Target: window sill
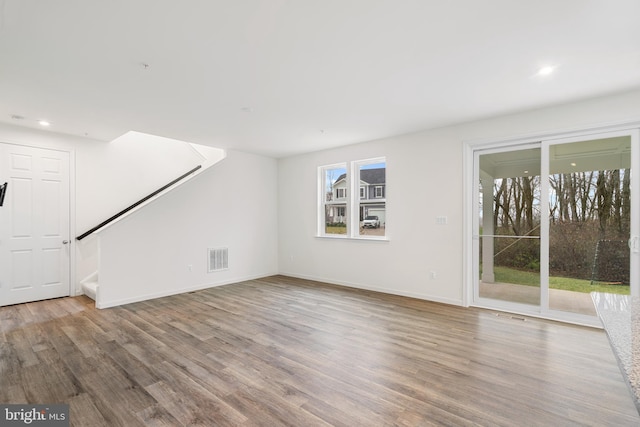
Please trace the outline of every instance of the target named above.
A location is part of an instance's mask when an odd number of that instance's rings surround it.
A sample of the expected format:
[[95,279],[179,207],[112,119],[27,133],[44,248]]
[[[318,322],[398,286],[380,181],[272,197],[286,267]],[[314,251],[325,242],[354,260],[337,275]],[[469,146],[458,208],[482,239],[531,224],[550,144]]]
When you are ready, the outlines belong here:
[[355,236],[355,237],[344,235],[316,235],[315,237],[319,239],[326,239],[333,240],[331,239],[340,240],[365,241],[385,242],[389,242],[391,240],[386,236]]

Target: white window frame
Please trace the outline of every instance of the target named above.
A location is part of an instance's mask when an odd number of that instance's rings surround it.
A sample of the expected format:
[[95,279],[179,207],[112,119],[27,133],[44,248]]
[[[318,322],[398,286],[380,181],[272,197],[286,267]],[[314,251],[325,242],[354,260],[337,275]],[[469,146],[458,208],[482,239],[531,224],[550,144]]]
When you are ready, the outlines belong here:
[[[360,176],[360,168],[367,165],[381,163],[385,163],[385,170],[387,166],[386,157],[378,157],[368,159],[318,166],[318,206],[317,237],[341,239],[375,240],[384,241],[389,241],[386,225],[389,217],[385,214],[385,236],[360,235],[360,200],[365,200],[367,196],[367,187],[361,185]],[[338,198],[346,203],[345,211],[347,218],[346,234],[340,234],[326,233],[326,208],[329,204],[326,200],[326,171],[332,169],[346,169],[346,174],[347,190],[345,198]],[[385,212],[386,210],[386,189],[383,195],[375,198],[385,201]],[[362,192],[364,189],[364,198]],[[381,188],[383,186],[375,186]],[[337,194],[334,195],[338,199]]]

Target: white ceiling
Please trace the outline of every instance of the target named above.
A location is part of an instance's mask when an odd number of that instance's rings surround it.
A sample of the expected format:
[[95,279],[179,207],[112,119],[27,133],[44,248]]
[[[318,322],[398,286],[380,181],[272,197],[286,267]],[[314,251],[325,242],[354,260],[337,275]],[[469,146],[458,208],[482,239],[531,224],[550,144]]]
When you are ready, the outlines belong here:
[[[208,145],[280,157],[628,90],[640,87],[640,0],[347,0],[0,0],[0,121],[35,128],[39,119],[49,119],[52,131],[109,140],[132,130]],[[537,68],[549,64],[558,67],[547,79],[536,75]]]

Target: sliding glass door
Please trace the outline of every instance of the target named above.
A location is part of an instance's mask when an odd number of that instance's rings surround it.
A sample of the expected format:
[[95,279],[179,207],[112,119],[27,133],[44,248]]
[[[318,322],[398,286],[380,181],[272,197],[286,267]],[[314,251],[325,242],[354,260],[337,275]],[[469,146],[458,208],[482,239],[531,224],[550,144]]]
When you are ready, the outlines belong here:
[[478,157],[479,175],[478,206],[478,240],[479,268],[480,278],[476,295],[481,298],[485,298],[535,306],[540,306],[540,169],[541,149],[538,145],[521,148],[511,148],[480,153]]
[[574,138],[550,141],[546,145],[548,149],[547,196],[549,217],[548,267],[549,271],[549,309],[591,315],[596,314],[588,292],[593,291],[624,294],[630,294],[631,254],[628,244],[631,237],[631,139],[630,134],[592,139]]
[[476,209],[473,237],[474,251],[474,304],[483,306],[581,323],[598,323],[589,292],[593,291],[625,294],[638,293],[639,254],[638,249],[638,187],[638,153],[638,130],[549,140],[531,144],[476,150],[474,154],[475,181],[474,202]]

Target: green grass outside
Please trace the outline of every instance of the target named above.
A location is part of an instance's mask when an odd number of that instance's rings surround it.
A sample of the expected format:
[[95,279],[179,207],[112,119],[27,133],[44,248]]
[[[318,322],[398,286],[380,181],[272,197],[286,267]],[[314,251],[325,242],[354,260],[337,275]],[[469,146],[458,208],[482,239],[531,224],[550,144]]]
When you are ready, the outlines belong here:
[[346,234],[346,227],[326,226],[325,233],[328,234]]
[[[586,280],[553,276],[549,276],[549,282],[550,288],[584,293],[595,292],[604,292],[618,294],[630,294],[630,287],[625,285],[609,284],[601,282],[595,282],[592,286],[590,281]],[[539,286],[539,273],[524,271],[497,266],[493,268],[496,282],[517,284],[531,286]]]

